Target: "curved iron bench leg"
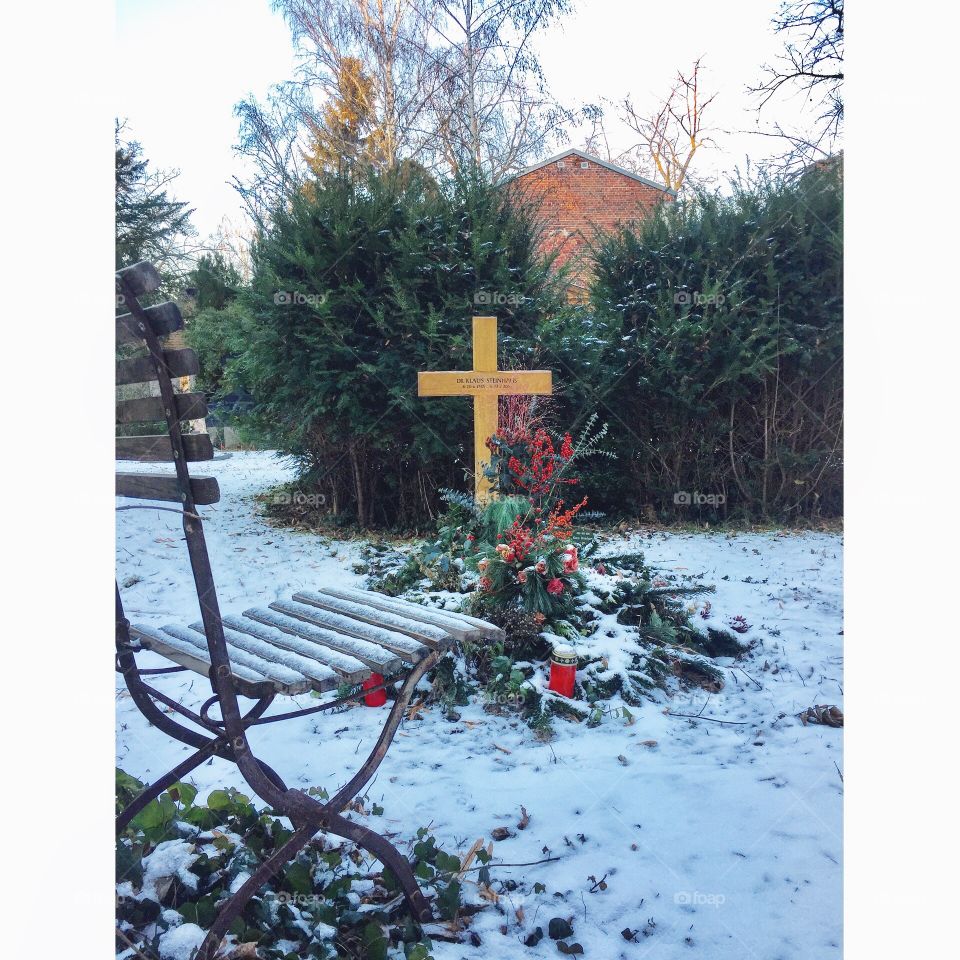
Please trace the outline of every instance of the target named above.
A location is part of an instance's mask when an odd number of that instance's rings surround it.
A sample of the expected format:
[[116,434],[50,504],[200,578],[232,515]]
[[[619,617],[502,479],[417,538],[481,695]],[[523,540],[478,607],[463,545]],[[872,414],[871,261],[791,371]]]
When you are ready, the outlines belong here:
[[393,844],[384,837],[372,830],[337,814],[327,814],[325,818],[324,829],[331,833],[352,841],[369,852],[395,875],[414,918],[421,923],[428,922],[433,919],[432,907],[420,888],[410,863]]
[[116,832],[119,834],[139,812],[171,785],[179,780],[221,749],[226,743],[225,738],[211,739],[211,740],[146,788],[131,801],[116,818]]
[[418,682],[439,660],[442,655],[439,651],[434,651],[419,662],[404,680],[375,746],[366,760],[354,776],[323,806],[338,814],[363,788],[373,776],[386,754],[396,734],[404,712],[409,704]]
[[307,824],[297,829],[290,838],[267,859],[260,866],[222,906],[200,947],[196,960],[214,960],[222,939],[233,922],[253,895],[306,845],[316,832],[313,824]]

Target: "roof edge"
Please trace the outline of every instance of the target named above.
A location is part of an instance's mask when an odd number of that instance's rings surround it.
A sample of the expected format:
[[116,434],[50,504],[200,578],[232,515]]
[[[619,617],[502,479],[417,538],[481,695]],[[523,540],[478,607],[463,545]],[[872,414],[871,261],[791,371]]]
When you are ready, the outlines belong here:
[[522,168],[506,177],[500,182],[506,182],[517,178],[574,155],[595,163],[607,169],[625,176],[661,192],[677,197],[677,191],[648,179],[615,164],[576,148],[570,148],[555,155]]

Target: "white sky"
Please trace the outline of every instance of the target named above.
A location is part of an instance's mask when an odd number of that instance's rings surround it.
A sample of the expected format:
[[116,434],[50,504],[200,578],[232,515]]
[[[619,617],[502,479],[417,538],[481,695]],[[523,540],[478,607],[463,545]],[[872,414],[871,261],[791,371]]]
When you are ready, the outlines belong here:
[[[160,70],[124,70],[124,84],[115,86],[116,114],[128,121],[130,133],[143,144],[146,155],[156,167],[181,169],[173,192],[196,208],[193,220],[202,238],[214,232],[225,215],[238,225],[242,220],[240,200],[228,183],[233,175],[243,175],[242,163],[232,150],[239,130],[232,106],[251,92],[261,98],[271,84],[293,76],[292,46],[286,25],[265,0],[117,0],[117,35],[121,64],[139,61],[163,65]],[[774,36],[769,21],[778,8],[778,0],[740,0],[732,5],[710,0],[690,0],[664,5],[627,0],[577,0],[577,10],[537,40],[537,51],[554,96],[568,107],[631,93],[637,105],[654,103],[665,94],[677,69],[686,68],[703,55],[703,89],[720,92],[709,111],[717,146],[697,157],[695,173],[718,174],[743,165],[748,155],[757,160],[775,151],[777,144],[773,139],[740,133],[757,125],[745,87],[758,81],[762,65],[782,50],[782,39]],[[775,116],[787,128],[797,123],[802,104],[796,99],[770,107],[764,122],[769,126]],[[585,134],[572,130],[573,146]],[[626,138],[614,146],[630,145]]]

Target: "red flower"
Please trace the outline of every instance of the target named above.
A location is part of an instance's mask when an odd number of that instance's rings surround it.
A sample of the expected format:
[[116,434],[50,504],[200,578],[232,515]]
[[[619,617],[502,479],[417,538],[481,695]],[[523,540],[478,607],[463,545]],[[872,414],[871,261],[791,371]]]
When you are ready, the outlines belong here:
[[525,570],[520,570],[517,575],[517,579],[520,584],[525,584],[527,580],[527,574]]
[[539,560],[535,566],[536,572],[542,575],[546,572],[547,568],[547,563],[543,560]]
[[491,580],[487,577],[482,577],[479,582],[479,586],[482,591],[489,591],[492,585]]
[[560,453],[561,457],[566,460],[570,459],[574,452],[571,435],[569,433],[565,433]]
[[554,578],[549,581],[546,586],[547,592],[552,595],[558,595],[562,593],[564,589],[563,581],[557,578]]

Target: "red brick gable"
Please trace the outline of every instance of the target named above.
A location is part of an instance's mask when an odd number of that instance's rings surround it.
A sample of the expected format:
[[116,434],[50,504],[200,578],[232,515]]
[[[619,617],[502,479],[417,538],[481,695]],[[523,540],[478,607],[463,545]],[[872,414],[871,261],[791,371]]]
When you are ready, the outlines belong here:
[[644,219],[659,202],[675,200],[676,193],[584,153],[572,150],[519,172],[508,183],[510,190],[539,205],[539,215],[544,225],[541,243],[544,253],[557,252],[557,266],[570,264],[575,279],[574,287],[585,286],[589,273],[585,245],[597,230],[604,232]]

